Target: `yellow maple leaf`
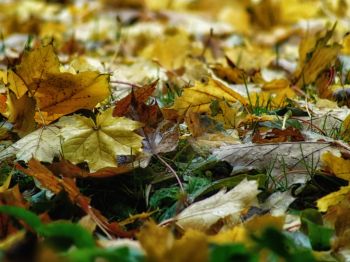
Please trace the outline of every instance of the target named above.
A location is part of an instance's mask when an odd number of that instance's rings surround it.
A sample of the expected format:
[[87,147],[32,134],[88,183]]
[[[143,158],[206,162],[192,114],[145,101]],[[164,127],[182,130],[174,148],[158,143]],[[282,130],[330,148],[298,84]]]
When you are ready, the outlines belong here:
[[87,162],[91,171],[95,171],[105,167],[113,167],[117,166],[116,159],[116,155],[132,155],[140,152],[142,137],[133,132],[133,130],[140,128],[143,124],[123,117],[114,118],[112,115],[113,108],[110,108],[98,115],[95,122],[90,118],[78,115],[62,117],[57,124],[62,128],[61,132],[63,139],[63,143],[62,147],[64,157],[74,163]]
[[180,97],[176,98],[173,108],[178,111],[179,115],[184,115],[188,111],[202,113],[210,113],[211,111],[210,106],[213,100],[225,100],[228,102],[235,102],[239,101],[242,105],[247,105],[248,103],[246,99],[236,92],[217,80],[209,78],[208,83],[196,82],[194,86],[190,88],[186,88]]
[[60,72],[59,67],[60,65],[52,45],[42,47],[38,48],[24,54],[21,64],[16,67],[15,71],[8,71],[9,90],[10,88],[19,99],[27,93],[29,97],[34,97],[38,111],[36,112],[35,119],[38,123],[48,123],[59,118],[60,116],[71,113],[79,109],[92,109],[109,95],[108,75],[104,75],[93,71],[88,71],[76,74],[66,73]]
[[330,152],[328,151],[324,153],[323,153],[321,157],[321,160],[324,166],[332,173],[336,176],[345,180],[346,180],[350,181],[350,160],[344,159],[341,157],[336,156]]

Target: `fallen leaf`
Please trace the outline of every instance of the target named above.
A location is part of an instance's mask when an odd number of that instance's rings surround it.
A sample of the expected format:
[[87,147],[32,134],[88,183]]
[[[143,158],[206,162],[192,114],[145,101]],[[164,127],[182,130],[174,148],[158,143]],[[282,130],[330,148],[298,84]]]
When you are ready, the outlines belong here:
[[184,115],[187,111],[202,113],[210,113],[211,111],[210,106],[213,100],[218,100],[220,101],[225,100],[229,102],[235,102],[239,101],[243,105],[247,105],[248,101],[243,97],[239,94],[234,91],[217,80],[210,78],[207,83],[196,82],[194,87],[186,88],[180,97],[176,98],[173,108],[178,111],[179,115]]
[[178,240],[175,239],[173,235],[169,230],[169,229],[158,226],[153,222],[147,222],[141,229],[140,233],[138,233],[137,237],[146,253],[148,258],[152,261],[160,262],[164,261],[175,262],[187,262],[189,257],[191,257],[191,261],[200,262],[208,260],[208,244],[206,235],[201,232],[193,230],[189,230]]
[[328,207],[334,206],[342,202],[343,200],[348,198],[349,196],[350,190],[350,186],[345,186],[347,187],[341,187],[340,190],[337,191],[329,194],[317,200],[317,206],[319,211],[321,212],[325,212],[330,208]]
[[[225,146],[213,150],[213,154],[217,159],[226,161],[232,165],[233,167],[232,173],[235,174],[252,170],[268,170],[277,180],[282,179],[287,179],[288,183],[303,183],[311,177],[307,172],[306,165],[315,168],[320,165],[320,155],[327,150],[335,150],[331,142],[303,141],[301,142],[269,143],[267,144],[256,144],[250,143]],[[298,170],[298,172],[294,172],[288,173],[292,170]]]
[[254,180],[249,181],[245,179],[243,181],[230,191],[222,190],[210,197],[195,203],[183,210],[176,218],[176,224],[185,229],[194,229],[202,231],[206,231],[217,222],[221,219],[224,219],[226,223],[232,226],[239,223],[241,212],[245,209],[256,203],[257,199],[256,198],[259,192],[257,182]]
[[252,142],[261,144],[264,143],[286,142],[291,142],[304,141],[305,139],[300,130],[293,127],[289,127],[287,128],[282,130],[277,128],[270,129],[266,131],[258,129],[254,132],[254,134],[252,138]]
[[185,62],[186,57],[190,54],[191,48],[191,43],[189,40],[189,36],[184,32],[179,32],[179,33],[172,35],[162,37],[152,42],[142,50],[141,55],[143,57],[156,60],[164,67],[169,70],[176,69],[182,66]]
[[39,129],[27,135],[13,144],[11,146],[0,152],[0,159],[4,159],[11,156],[15,154],[18,160],[29,161],[33,157],[41,161],[47,162],[51,162],[55,156],[59,156],[61,147],[59,134],[61,133],[58,128],[54,126],[47,126]]
[[335,24],[332,29],[326,32],[325,36],[321,37],[313,36],[300,44],[299,55],[300,53],[299,69],[294,73],[296,80],[297,78],[296,85],[301,88],[306,85],[313,83],[321,72],[335,63],[335,61],[341,49],[340,45],[335,43],[331,45],[328,42],[332,36],[335,29]]
[[35,101],[31,98],[25,95],[18,99],[17,99],[15,94],[9,91],[8,91],[7,95],[6,106],[6,111],[1,114],[6,117],[8,121],[14,124],[14,130],[22,137],[30,133],[35,130],[36,124],[34,120],[35,110]]
[[39,181],[41,186],[49,190],[55,194],[57,194],[63,190],[67,192],[68,196],[72,202],[76,204],[87,214],[91,216],[95,222],[102,230],[106,232],[106,230],[115,234],[116,236],[129,237],[133,236],[133,234],[122,230],[120,226],[116,222],[110,223],[99,211],[95,209],[90,206],[90,199],[82,194],[81,194],[79,189],[73,180],[69,178],[61,178],[57,177],[47,168],[34,158],[32,158],[28,163],[28,168],[25,168],[19,165],[16,166],[17,169],[28,175],[33,177]]
[[341,157],[337,156],[332,153],[328,151],[322,154],[321,159],[323,165],[326,170],[333,174],[337,177],[350,181],[350,160],[348,159],[344,159]]
[[343,139],[343,140],[348,141],[350,141],[350,115],[348,115],[344,120],[341,125],[340,128],[340,134]]
[[38,112],[36,112],[35,119],[38,123],[44,123],[48,124],[63,115],[71,113],[79,109],[92,109],[109,95],[108,79],[108,75],[104,75],[97,72],[89,71],[76,74],[65,73],[61,73],[59,69],[60,64],[51,44],[47,46],[41,47],[25,53],[21,62],[15,69],[15,71],[10,71],[8,76],[9,82],[9,88],[16,94],[17,98],[22,98],[27,91],[29,97],[33,97],[35,99]]
[[131,106],[133,102],[135,105],[145,103],[155,90],[158,81],[156,81],[152,83],[136,89],[135,92],[132,88],[132,92],[128,95],[120,100],[116,102],[113,112],[113,116],[118,117],[125,116],[128,111],[130,110],[130,106]]
[[116,155],[133,155],[141,152],[141,145],[142,137],[133,132],[136,129],[143,127],[141,123],[122,117],[114,118],[112,115],[113,108],[110,108],[96,116],[96,122],[89,118],[83,116],[77,115],[62,117],[57,124],[61,129],[61,134],[63,138],[62,152],[65,158],[75,164],[86,161],[91,171],[95,171],[102,168],[109,167],[117,167]]

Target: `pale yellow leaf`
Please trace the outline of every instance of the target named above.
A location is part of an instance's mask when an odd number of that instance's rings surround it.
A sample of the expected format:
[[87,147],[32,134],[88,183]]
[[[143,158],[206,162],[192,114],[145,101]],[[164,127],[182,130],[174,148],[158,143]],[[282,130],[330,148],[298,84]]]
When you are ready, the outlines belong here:
[[0,152],[0,160],[15,154],[18,160],[29,161],[33,157],[40,161],[47,162],[51,162],[55,156],[59,156],[61,147],[60,143],[59,130],[57,127],[52,126],[48,126],[39,129],[27,135],[9,147],[4,150]]
[[142,137],[133,132],[136,129],[140,128],[143,124],[123,117],[112,117],[113,108],[110,108],[98,115],[95,122],[90,118],[78,115],[63,117],[59,120],[58,124],[61,128],[61,134],[63,138],[63,151],[64,157],[74,163],[80,163],[86,161],[92,172],[105,167],[112,167],[117,166],[116,155],[135,155],[141,151],[141,145]]
[[233,189],[227,192],[223,190],[212,196],[201,201],[194,203],[181,212],[177,217],[177,224],[185,229],[194,229],[202,231],[206,231],[219,220],[223,219],[232,225],[234,225],[240,222],[240,215],[242,211],[252,205],[257,201],[256,197],[259,192],[257,181],[253,180],[249,181],[245,179]]

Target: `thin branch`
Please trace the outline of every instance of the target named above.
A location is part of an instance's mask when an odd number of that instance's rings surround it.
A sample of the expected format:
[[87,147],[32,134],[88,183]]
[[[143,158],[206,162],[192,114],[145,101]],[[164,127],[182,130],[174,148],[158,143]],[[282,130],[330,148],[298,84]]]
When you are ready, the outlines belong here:
[[176,179],[179,185],[182,192],[183,194],[185,191],[183,185],[179,177],[174,169],[161,157],[157,154],[154,155],[169,169],[169,170],[174,176]]

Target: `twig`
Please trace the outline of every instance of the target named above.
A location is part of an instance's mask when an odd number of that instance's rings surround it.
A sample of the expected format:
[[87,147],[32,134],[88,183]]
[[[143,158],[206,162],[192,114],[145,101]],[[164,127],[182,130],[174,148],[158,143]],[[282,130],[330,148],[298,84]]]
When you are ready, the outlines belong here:
[[154,155],[167,167],[174,176],[176,179],[179,185],[182,192],[183,194],[185,191],[183,187],[182,183],[179,177],[174,169],[161,157],[157,154]]
[[294,117],[290,117],[290,119],[293,119],[298,120],[306,124],[307,124],[320,132],[322,135],[327,136],[327,134],[321,129],[315,125],[308,121],[300,118]]

